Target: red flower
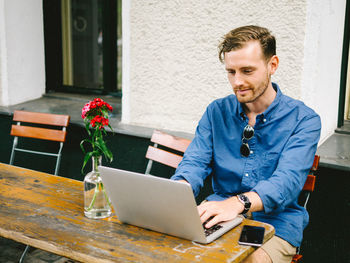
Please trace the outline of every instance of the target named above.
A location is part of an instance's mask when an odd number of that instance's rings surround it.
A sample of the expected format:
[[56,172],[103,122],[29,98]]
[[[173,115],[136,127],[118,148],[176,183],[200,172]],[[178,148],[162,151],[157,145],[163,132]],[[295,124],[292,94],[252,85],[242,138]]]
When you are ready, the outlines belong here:
[[109,120],[105,118],[103,118],[102,123],[105,127],[105,125],[108,126],[109,124]]
[[82,111],[82,115],[81,115],[83,119],[87,116],[86,115],[90,110],[90,103],[86,103],[83,108]]
[[[84,121],[86,130],[91,138],[89,139],[82,140],[80,146],[83,151],[85,155],[84,161],[82,169],[84,169],[84,167],[93,154],[93,156],[97,156],[104,155],[109,161],[113,161],[113,155],[111,151],[107,148],[102,136],[106,135],[105,126],[108,126],[112,129],[109,123],[108,115],[113,109],[111,105],[104,101],[100,98],[96,98],[91,101],[85,104],[82,110],[82,114],[81,115]],[[89,152],[85,152],[84,145],[82,145],[87,142],[90,143],[92,147],[92,151]],[[90,132],[90,128],[94,130],[93,132]],[[103,147],[100,146],[103,145]]]
[[112,112],[113,110],[112,106],[110,104],[106,103],[105,102],[105,106],[109,109],[108,110]]
[[91,110],[92,109],[96,108],[96,103],[95,102],[91,102],[90,105]]

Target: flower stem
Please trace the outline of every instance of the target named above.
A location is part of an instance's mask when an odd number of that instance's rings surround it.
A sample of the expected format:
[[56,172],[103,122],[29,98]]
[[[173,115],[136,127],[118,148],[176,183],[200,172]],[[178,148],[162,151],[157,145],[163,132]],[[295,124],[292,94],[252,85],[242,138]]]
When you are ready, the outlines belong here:
[[93,197],[91,202],[88,208],[87,207],[87,211],[90,211],[93,207],[96,200],[96,197],[99,191],[99,184],[101,183],[97,183],[95,188]]
[[87,209],[87,211],[90,211],[93,207],[95,203],[97,195],[100,191],[99,189],[101,186],[101,189],[106,200],[109,206],[111,206],[111,204],[108,197],[103,185],[103,183],[97,183],[95,189],[93,197],[89,206]]
[[103,183],[101,183],[101,187],[106,200],[107,200],[108,205],[111,206],[111,204],[108,196],[107,195],[107,194],[104,188]]

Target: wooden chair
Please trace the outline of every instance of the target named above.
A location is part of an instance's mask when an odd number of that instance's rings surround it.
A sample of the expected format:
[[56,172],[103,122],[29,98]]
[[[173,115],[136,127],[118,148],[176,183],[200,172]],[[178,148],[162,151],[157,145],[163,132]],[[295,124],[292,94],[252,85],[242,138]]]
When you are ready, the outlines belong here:
[[[304,199],[304,201],[301,201],[301,202],[305,209],[306,208],[311,194],[314,191],[315,187],[316,178],[315,173],[317,172],[319,163],[320,157],[319,155],[315,155],[314,161],[309,174],[303,188],[302,193],[303,194],[305,194]],[[292,262],[293,263],[301,262],[302,256],[300,253],[300,246],[297,250],[297,254],[293,257]]]
[[[145,174],[150,174],[151,169],[154,161],[171,167],[176,168],[183,158],[181,154],[185,152],[188,146],[191,142],[191,140],[186,139],[178,137],[162,132],[158,130],[154,130],[151,140],[154,144],[153,146],[149,146],[145,156],[149,160],[146,169]],[[179,153],[169,152],[168,149],[174,150]],[[158,148],[159,145],[165,148],[165,149]]]
[[[11,152],[10,163],[12,165],[14,161],[16,151],[24,152],[28,153],[52,156],[57,158],[55,170],[54,174],[57,176],[61,158],[61,153],[64,143],[66,139],[66,128],[69,123],[70,116],[66,115],[60,115],[54,114],[42,113],[23,111],[14,111],[13,121],[17,122],[17,125],[12,125],[11,131],[10,135],[15,136],[14,138],[12,150]],[[18,142],[21,137],[31,138],[59,142],[59,149],[57,153],[44,152],[26,149],[18,147]],[[33,127],[33,124],[37,124],[41,125],[50,126],[50,128],[42,127]],[[61,127],[61,130],[53,129],[53,127]],[[25,123],[30,126],[21,125],[22,123]]]
[[[15,152],[18,151],[33,154],[52,156],[57,158],[56,161],[55,171],[54,174],[57,175],[59,169],[61,157],[61,153],[64,143],[66,139],[66,128],[69,124],[70,116],[66,115],[61,115],[42,113],[22,111],[14,111],[13,121],[17,122],[17,125],[12,125],[10,134],[14,137],[13,145],[11,153],[10,162],[11,166],[13,164],[15,156]],[[59,148],[58,153],[52,153],[26,149],[18,147],[18,143],[20,138],[32,138],[42,140],[47,140],[57,142],[59,143]],[[31,246],[27,245],[19,261],[21,263],[30,247]],[[36,125],[47,126],[45,127],[36,127],[32,124]],[[60,130],[52,128],[54,127],[60,127]],[[22,125],[24,123],[30,126]],[[48,126],[51,128],[46,128]]]

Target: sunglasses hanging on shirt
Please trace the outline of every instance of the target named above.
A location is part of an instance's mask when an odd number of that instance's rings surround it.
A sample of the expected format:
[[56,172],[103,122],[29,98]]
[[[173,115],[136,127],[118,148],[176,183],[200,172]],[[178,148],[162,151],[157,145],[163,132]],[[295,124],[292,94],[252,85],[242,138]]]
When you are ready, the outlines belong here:
[[254,135],[254,128],[249,125],[248,125],[244,128],[242,136],[242,144],[240,148],[240,152],[243,157],[248,157],[250,154],[250,148],[248,142]]

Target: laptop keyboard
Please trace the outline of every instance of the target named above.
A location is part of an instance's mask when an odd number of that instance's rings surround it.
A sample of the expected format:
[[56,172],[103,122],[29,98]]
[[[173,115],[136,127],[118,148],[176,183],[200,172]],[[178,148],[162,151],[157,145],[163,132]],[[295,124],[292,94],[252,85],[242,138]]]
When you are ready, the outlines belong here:
[[222,226],[218,224],[215,225],[209,228],[205,228],[205,224],[210,221],[213,217],[211,217],[202,224],[203,226],[204,231],[206,236],[208,236],[215,232],[223,227],[224,226]]

